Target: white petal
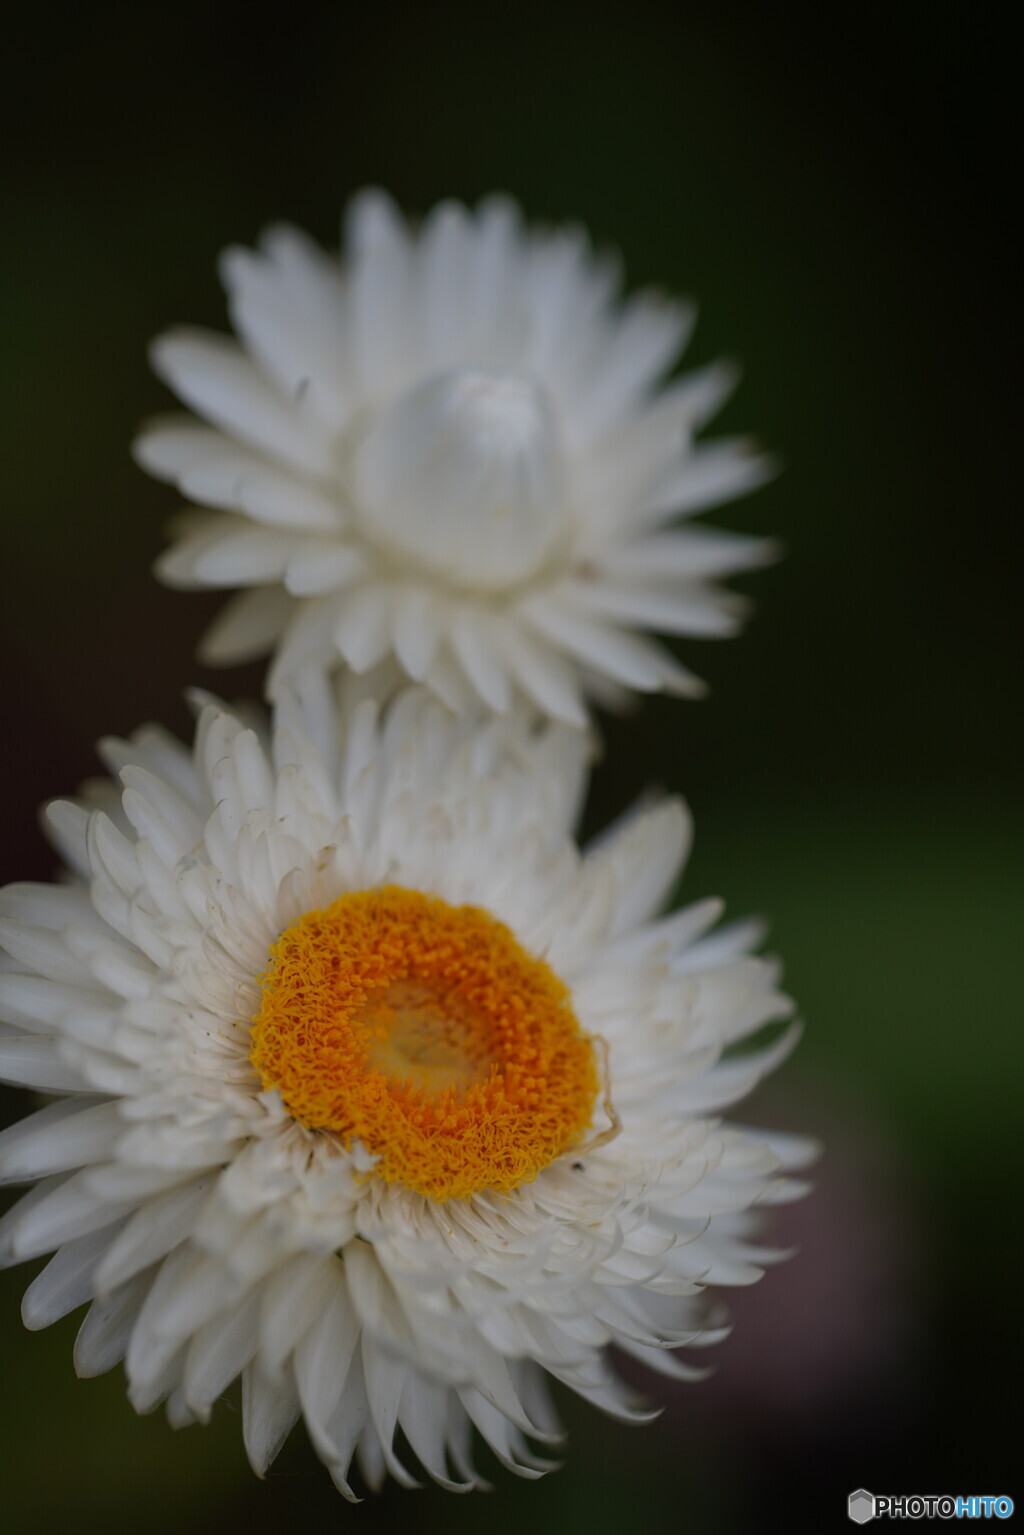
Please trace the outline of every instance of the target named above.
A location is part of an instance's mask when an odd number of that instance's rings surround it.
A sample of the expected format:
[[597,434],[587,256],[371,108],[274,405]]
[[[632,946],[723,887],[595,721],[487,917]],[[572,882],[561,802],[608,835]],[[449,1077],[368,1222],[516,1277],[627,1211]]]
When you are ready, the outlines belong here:
[[292,684],[297,676],[315,667],[323,669],[326,664],[334,664],[336,657],[335,628],[349,598],[347,593],[333,594],[305,599],[298,604],[295,615],[278,650],[268,675],[267,696],[273,699],[284,683]]
[[409,341],[413,329],[410,249],[404,223],[391,200],[383,192],[367,190],[352,200],[347,211],[346,224],[352,259],[350,289],[352,344],[364,389],[371,399],[378,399],[386,390],[401,387],[409,372]]
[[643,581],[600,580],[595,582],[566,581],[556,589],[558,598],[566,603],[567,611],[604,622],[632,625],[671,634],[686,634],[707,637],[725,637],[736,633],[747,610],[746,601],[734,595],[689,587],[668,588]]
[[34,1330],[45,1328],[93,1298],[95,1291],[95,1271],[97,1262],[117,1228],[113,1225],[63,1245],[25,1292],[22,1304],[22,1319],[27,1328]]
[[338,649],[355,671],[364,673],[379,663],[392,648],[393,623],[389,590],[381,584],[367,584],[344,596],[342,609],[334,630],[334,641]]
[[661,685],[663,674],[639,639],[611,627],[573,613],[553,595],[528,598],[519,610],[534,629],[558,648],[597,670],[605,672],[615,680],[643,691],[657,690]]
[[456,609],[452,622],[451,637],[454,654],[482,701],[497,713],[505,713],[511,700],[508,674],[492,637],[485,613],[473,607],[462,606]]
[[465,303],[470,271],[472,237],[469,216],[463,206],[453,202],[443,202],[434,208],[424,222],[422,237],[423,313],[426,332],[426,346],[431,366],[437,368],[468,359],[474,340],[472,317]]
[[41,976],[11,971],[0,974],[0,1014],[6,1021],[31,1032],[54,1034],[67,1027],[67,1020],[77,1013],[92,1013],[101,1007],[113,1020],[114,1000],[108,994],[80,986],[67,985]]
[[0,1133],[0,1182],[19,1182],[104,1160],[112,1154],[124,1132],[124,1121],[117,1102],[97,1103],[91,1098],[75,1112],[69,1112],[64,1105],[52,1106],[26,1118]]
[[282,1447],[289,1433],[301,1414],[297,1390],[290,1374],[284,1380],[270,1379],[262,1371],[259,1360],[254,1360],[243,1372],[243,1432],[246,1451],[251,1465],[256,1474],[262,1477]]
[[409,1369],[406,1376],[401,1403],[401,1426],[414,1453],[433,1480],[450,1492],[470,1491],[474,1483],[470,1481],[458,1482],[449,1477],[446,1461],[446,1439],[445,1424],[448,1392],[444,1386],[429,1380],[416,1370]]
[[185,1401],[192,1412],[202,1421],[206,1421],[213,1402],[238,1375],[255,1355],[258,1341],[257,1327],[258,1293],[254,1292],[241,1305],[207,1324],[194,1335],[187,1353],[183,1385]]
[[167,784],[142,768],[133,766],[124,768],[121,776],[125,787],[123,798],[125,812],[139,836],[148,840],[159,857],[171,869],[202,840],[203,825],[194,808]]
[[300,1254],[271,1275],[263,1290],[260,1317],[260,1344],[263,1369],[276,1376],[300,1340],[331,1301],[337,1284],[336,1264],[333,1259],[304,1254]]
[[340,589],[359,579],[367,569],[367,560],[354,546],[327,539],[304,539],[300,547],[293,541],[293,552],[286,565],[284,579],[286,588],[293,596],[302,597]]
[[667,800],[660,805],[633,818],[615,835],[602,844],[602,851],[594,856],[605,856],[609,861],[619,887],[612,937],[629,932],[655,915],[662,907],[673,887],[687,858],[692,838],[692,820],[681,800]]
[[583,727],[587,720],[577,673],[569,663],[548,645],[539,644],[516,619],[510,617],[503,622],[498,621],[501,648],[522,692],[550,717],[576,727]]
[[411,586],[397,589],[395,597],[394,651],[405,672],[415,680],[422,681],[429,673],[436,656],[442,630],[442,618],[438,603],[431,592],[425,588]]
[[327,442],[300,419],[293,403],[267,383],[234,340],[194,329],[184,329],[161,336],[153,345],[150,356],[155,371],[186,403],[245,443],[298,470],[318,474],[330,474],[332,466]]
[[97,1287],[99,1292],[112,1291],[166,1255],[186,1239],[194,1228],[198,1214],[210,1191],[211,1178],[204,1177],[186,1182],[146,1200],[109,1247],[97,1269]]
[[77,1173],[70,1178],[47,1188],[45,1195],[36,1202],[23,1201],[18,1204],[18,1217],[12,1228],[10,1241],[14,1254],[20,1260],[26,1260],[52,1251],[60,1245],[108,1226],[134,1209],[135,1200],[112,1201],[97,1197],[89,1191],[86,1181],[87,1174]]
[[124,1359],[133,1325],[153,1277],[151,1272],[145,1272],[102,1299],[93,1302],[77,1335],[74,1351],[74,1362],[77,1375],[86,1378],[101,1375]]
[[60,1052],[60,1041],[51,1037],[38,1035],[25,1035],[20,1037],[0,1037],[0,1080],[15,1085],[35,1088],[40,1091],[58,1093],[68,1092],[77,1093],[89,1091],[90,1085],[79,1069],[66,1062]]
[[770,563],[779,557],[779,546],[772,540],[731,533],[692,524],[680,530],[655,534],[634,540],[608,553],[608,565],[614,575],[639,580],[669,581],[677,579],[691,581],[720,577]]
[[69,949],[62,933],[57,933],[45,928],[35,927],[8,919],[0,919],[0,943],[14,959],[38,975],[62,984],[90,986],[90,976],[80,959]]
[[296,550],[296,535],[279,530],[241,526],[210,542],[192,563],[192,579],[201,584],[213,586],[238,586],[273,583],[281,580]]
[[326,1459],[335,1458],[338,1452],[328,1436],[327,1425],[342,1393],[349,1364],[360,1334],[360,1327],[349,1300],[345,1280],[339,1265],[332,1297],[298,1345],[295,1356],[296,1381],[308,1429],[319,1454]]
[[296,473],[281,469],[213,429],[195,424],[190,416],[162,417],[149,424],[134,444],[135,457],[142,467],[158,478],[174,482],[185,496],[203,506],[242,513],[257,522],[300,531],[323,532],[336,530],[340,521],[340,506],[329,492]]
[[519,1435],[509,1421],[488,1401],[475,1390],[460,1389],[458,1395],[467,1413],[491,1450],[502,1464],[516,1475],[531,1480],[539,1478],[548,1469],[555,1469],[552,1463],[543,1462],[530,1466],[524,1458],[525,1449]]
[[696,314],[691,306],[669,302],[655,295],[638,294],[629,303],[618,319],[608,344],[597,360],[590,379],[574,404],[573,423],[576,438],[582,442],[591,441],[605,430],[671,366],[685,345],[693,326]]
[[419,1485],[398,1459],[393,1450],[393,1442],[408,1366],[404,1361],[377,1347],[364,1332],[362,1339],[362,1354],[363,1370],[372,1421],[377,1431],[387,1468],[393,1477],[405,1488],[415,1488]]
[[0,889],[0,917],[11,918],[23,924],[58,931],[62,930],[70,923],[94,920],[87,891],[80,886],[58,885],[20,881]]
[[[285,393],[311,407],[324,425],[337,429],[345,420],[345,378],[337,356],[346,339],[343,327],[343,297],[340,283],[336,285],[333,306],[323,304],[321,269],[307,262],[299,282],[295,282],[295,260],[290,261],[283,270],[266,256],[235,247],[226,251],[221,260],[221,274],[231,298],[231,320],[250,350]],[[333,322],[326,335],[321,327],[325,319]],[[296,243],[291,239],[289,255],[297,254]]]
[[721,1063],[700,1077],[685,1084],[683,1106],[688,1114],[714,1113],[747,1095],[755,1085],[784,1061],[798,1043],[801,1030],[797,1024],[793,1024],[774,1045],[732,1061]]
[[200,644],[199,657],[206,665],[216,666],[240,663],[259,657],[272,647],[294,614],[296,603],[283,586],[271,585],[241,592],[230,599],[205,634]]
[[[0,1217],[0,1269],[10,1267],[21,1261],[20,1256],[15,1252],[14,1241],[19,1225],[30,1212],[70,1179],[68,1174],[59,1174],[45,1179],[23,1194]],[[66,1108],[67,1100],[62,1100],[58,1103],[49,1105],[51,1109]]]
[[773,477],[777,471],[775,463],[747,441],[727,439],[699,447],[683,463],[646,501],[642,508],[644,515],[653,517],[684,516],[705,510],[753,490]]

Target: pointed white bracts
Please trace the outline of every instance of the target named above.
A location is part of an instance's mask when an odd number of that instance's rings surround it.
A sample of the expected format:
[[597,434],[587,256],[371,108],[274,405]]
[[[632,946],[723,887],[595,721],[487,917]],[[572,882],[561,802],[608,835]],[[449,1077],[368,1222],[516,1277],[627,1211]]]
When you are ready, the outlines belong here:
[[[245,1446],[262,1475],[300,1415],[340,1491],[351,1498],[353,1460],[372,1487],[387,1473],[410,1486],[421,1471],[454,1491],[482,1485],[468,1451],[473,1426],[500,1461],[526,1477],[543,1473],[559,1431],[543,1383],[547,1373],[609,1412],[644,1416],[604,1362],[609,1342],[675,1375],[693,1373],[670,1350],[711,1341],[721,1332],[699,1299],[706,1284],[748,1284],[775,1255],[753,1245],[753,1207],[792,1194],[804,1145],[722,1126],[715,1116],[781,1060],[793,1036],[730,1060],[721,1053],[791,1011],[772,963],[745,952],[757,932],[740,927],[709,934],[717,902],[658,916],[689,849],[689,817],[676,800],[643,809],[582,855],[571,839],[589,748],[580,731],[537,727],[519,713],[484,726],[454,719],[419,691],[400,693],[383,709],[352,683],[340,704],[320,688],[282,694],[271,728],[262,735],[216,704],[203,707],[191,755],[156,729],[103,745],[122,791],[93,786],[85,803],[51,807],[50,822],[80,884],[9,886],[0,899],[9,966],[0,976],[2,1074],[63,1096],[0,1136],[0,1179],[35,1184],[0,1221],[0,1263],[55,1253],[25,1294],[25,1322],[37,1328],[88,1302],[74,1357],[82,1375],[125,1363],[132,1403],[144,1412],[164,1401],[173,1424],[206,1420],[217,1395],[242,1375]],[[606,1108],[597,1109],[592,1146],[566,1153],[512,1192],[440,1203],[373,1175],[374,1158],[295,1121],[249,1063],[250,1033],[270,944],[301,913],[387,881],[490,911],[567,983],[582,1027],[605,1042],[605,1094],[620,1132],[608,1137]],[[401,1429],[419,1465],[402,1463],[394,1448]]]

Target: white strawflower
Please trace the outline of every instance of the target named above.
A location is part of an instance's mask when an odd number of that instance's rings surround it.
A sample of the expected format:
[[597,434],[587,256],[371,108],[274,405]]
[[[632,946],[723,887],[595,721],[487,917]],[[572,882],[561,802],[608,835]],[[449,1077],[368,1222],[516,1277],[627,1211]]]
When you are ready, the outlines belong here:
[[732,369],[720,365],[665,383],[691,331],[693,310],[648,291],[621,302],[617,264],[594,253],[582,229],[526,229],[513,202],[493,197],[473,211],[445,202],[412,230],[383,193],[367,192],[350,205],[342,267],[291,227],[269,229],[258,251],[227,250],[221,268],[239,341],[197,330],[175,330],[155,342],[156,371],[209,426],[182,414],[153,422],[136,445],[140,463],[206,510],[187,513],[157,571],[172,586],[241,588],[205,639],[202,655],[214,665],[249,659],[277,647],[268,692],[307,667],[345,663],[360,673],[389,655],[455,709],[476,698],[500,713],[519,695],[551,717],[581,725],[588,694],[608,701],[628,690],[698,693],[703,685],[647,632],[719,637],[735,633],[746,604],[714,583],[772,557],[768,542],[677,522],[760,485],[771,466],[743,440],[696,445],[693,438],[732,388]]
[[644,1416],[605,1360],[610,1343],[672,1376],[693,1373],[670,1350],[711,1341],[720,1329],[699,1304],[704,1285],[749,1283],[771,1255],[751,1244],[752,1208],[800,1192],[780,1171],[798,1164],[805,1148],[786,1138],[727,1126],[716,1117],[783,1057],[794,1036],[722,1060],[729,1047],[791,1011],[770,961],[748,955],[745,926],[704,937],[720,912],[716,900],[657,917],[686,857],[690,823],[677,800],[635,814],[583,856],[570,838],[587,752],[583,733],[508,719],[475,731],[416,690],[379,706],[281,695],[271,742],[216,704],[203,708],[193,755],[154,726],[102,748],[121,781],[48,808],[50,830],[74,874],[70,884],[9,886],[4,893],[0,1077],[61,1096],[0,1136],[0,1172],[7,1183],[40,1180],[0,1221],[0,1256],[6,1264],[57,1250],[25,1295],[24,1321],[36,1329],[89,1302],[74,1351],[78,1373],[93,1376],[124,1359],[131,1402],[142,1412],[165,1400],[173,1425],[206,1419],[216,1398],[241,1373],[245,1446],[262,1474],[298,1417],[346,1497],[353,1455],[373,1488],[388,1473],[414,1484],[394,1445],[399,1429],[425,1472],[446,1487],[481,1485],[469,1453],[473,1425],[503,1464],[532,1477],[549,1464],[534,1451],[559,1437],[544,1372],[614,1414]]

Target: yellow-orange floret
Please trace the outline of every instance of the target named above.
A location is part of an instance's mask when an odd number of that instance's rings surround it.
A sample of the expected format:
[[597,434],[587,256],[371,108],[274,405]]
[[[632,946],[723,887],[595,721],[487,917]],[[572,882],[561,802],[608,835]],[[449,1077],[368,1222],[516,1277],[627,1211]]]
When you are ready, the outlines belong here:
[[310,1128],[334,1132],[348,1146],[356,1139],[379,1158],[373,1173],[440,1201],[485,1190],[512,1191],[580,1140],[589,1127],[599,1086],[594,1047],[574,1016],[568,989],[545,962],[529,955],[506,926],[476,906],[455,907],[436,897],[395,886],[344,894],[327,908],[306,913],[272,946],[260,1012],[254,1020],[251,1058],[266,1087],[278,1089],[291,1114]]

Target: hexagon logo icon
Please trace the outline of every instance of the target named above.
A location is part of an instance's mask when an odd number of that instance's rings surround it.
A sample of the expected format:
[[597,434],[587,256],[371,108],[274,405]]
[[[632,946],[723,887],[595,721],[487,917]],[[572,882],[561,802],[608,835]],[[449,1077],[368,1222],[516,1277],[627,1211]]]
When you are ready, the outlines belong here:
[[850,1494],[848,1501],[848,1518],[858,1524],[863,1524],[875,1517],[875,1504],[874,1495],[862,1488]]

